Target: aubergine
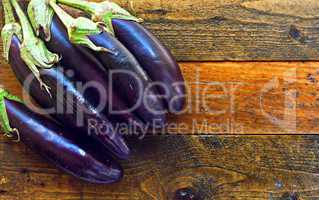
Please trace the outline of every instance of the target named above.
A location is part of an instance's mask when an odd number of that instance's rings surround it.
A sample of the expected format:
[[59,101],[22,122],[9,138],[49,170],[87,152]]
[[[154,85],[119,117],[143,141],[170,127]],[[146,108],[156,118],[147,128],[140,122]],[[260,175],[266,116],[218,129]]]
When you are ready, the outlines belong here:
[[20,82],[26,90],[39,105],[48,111],[53,108],[54,110],[49,113],[49,114],[67,127],[75,129],[80,134],[89,135],[105,146],[109,151],[117,157],[123,159],[127,159],[130,153],[130,151],[123,138],[120,134],[115,132],[116,131],[106,116],[104,115],[92,105],[82,93],[78,91],[75,85],[78,79],[76,76],[71,77],[69,76],[65,66],[61,64],[48,69],[40,69],[41,76],[44,81],[50,88],[51,96],[47,94],[47,92],[43,90],[31,71],[26,65],[21,57],[20,47],[21,45],[19,39],[15,36],[13,36],[9,52],[9,62],[13,71]]
[[134,21],[130,20],[112,18],[112,22],[116,38],[136,57],[136,58],[151,79],[155,82],[159,83],[158,91],[165,96],[166,104],[170,112],[175,113],[182,111],[186,102],[186,90],[184,82],[184,79],[179,66],[170,52],[153,34],[140,24]]
[[128,103],[128,107],[147,124],[152,124],[156,123],[156,125],[163,126],[166,121],[166,109],[163,101],[159,96],[157,89],[143,69],[139,64],[135,58],[115,37],[104,31],[99,34],[89,36],[89,39],[97,46],[111,50],[111,52],[99,51],[92,51],[91,49],[84,47],[81,48],[83,53],[92,54],[96,56],[107,70],[111,73],[112,82],[122,98]]
[[[109,91],[117,91],[112,94],[112,103],[120,104],[122,99],[128,109],[126,113],[135,113],[141,119],[148,124],[154,124],[164,126],[166,119],[166,112],[162,101],[159,97],[157,89],[153,87],[149,78],[131,53],[117,40],[101,28],[91,21],[85,18],[73,18],[55,3],[49,2],[55,13],[52,20],[49,24],[50,30],[43,29],[42,38],[48,40],[46,32],[50,32],[50,39],[47,43],[48,49],[53,52],[62,54],[62,61],[67,65],[74,65],[82,62],[73,58],[79,56],[78,49],[83,53],[82,58],[89,59],[98,58],[102,65],[104,72],[98,71],[101,67],[93,67],[92,71],[100,72],[94,75],[95,82],[107,84],[102,80],[107,80],[112,83],[113,87],[108,88]],[[85,73],[86,70],[82,71],[77,69],[84,79],[92,80],[92,75]],[[30,16],[35,16],[32,10],[33,4],[28,8]],[[96,26],[95,32],[91,29],[86,33],[85,27],[92,27]],[[66,48],[66,46],[73,46],[77,48],[72,51],[71,48]],[[31,17],[32,21],[36,21],[35,17]],[[93,65],[80,68],[89,68]],[[82,24],[80,27],[75,24]],[[75,31],[78,27],[80,31]],[[118,106],[116,108],[122,108]]]
[[[113,89],[110,84],[108,73],[94,56],[89,54],[84,55],[75,44],[72,44],[68,38],[67,32],[59,18],[55,14],[50,27],[51,33],[51,37],[49,41],[45,41],[47,47],[50,51],[58,54],[62,56],[61,63],[65,70],[72,70],[78,81],[82,82],[85,86],[86,83],[92,83],[98,86],[103,92],[96,87],[92,87],[86,88],[87,94],[84,94],[85,98],[89,99],[92,104],[96,106],[101,103],[105,103],[106,107],[103,111],[112,122],[134,123],[137,126],[143,126],[143,122],[131,112],[127,112],[128,108],[126,103],[121,99]],[[45,33],[40,33],[41,37],[45,39]]]
[[[179,66],[170,51],[149,31],[137,22],[142,22],[143,20],[132,15],[127,11],[115,3],[110,1],[94,2],[79,0],[57,0],[57,2],[83,11],[90,15],[92,20],[93,21],[103,25],[107,31],[113,33],[117,38],[135,57],[139,63],[146,72],[152,81],[153,81],[157,84],[159,92],[164,97],[168,110],[173,113],[181,112],[185,106],[186,100],[186,89],[183,77]],[[69,23],[69,29],[70,31],[74,30],[73,24]],[[68,17],[64,19],[67,21]]]
[[15,132],[19,139],[28,147],[32,149],[53,164],[65,172],[85,181],[93,183],[106,184],[119,181],[122,177],[123,171],[119,164],[108,155],[104,154],[103,159],[96,157],[77,143],[69,139],[76,137],[75,130],[71,131],[58,124],[54,121],[31,110],[25,105],[9,94],[4,90],[0,88],[0,98],[2,122],[5,132],[9,136],[14,136]]

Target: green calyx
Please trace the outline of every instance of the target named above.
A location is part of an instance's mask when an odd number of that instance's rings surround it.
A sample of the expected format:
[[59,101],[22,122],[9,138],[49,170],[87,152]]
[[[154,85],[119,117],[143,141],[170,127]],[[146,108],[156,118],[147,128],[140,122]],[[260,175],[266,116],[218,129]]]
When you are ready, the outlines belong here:
[[3,44],[3,54],[4,58],[8,61],[9,57],[9,51],[11,44],[12,39],[15,34],[21,41],[22,38],[21,27],[16,21],[14,17],[12,7],[9,1],[10,0],[3,0],[2,3],[4,11],[5,24],[1,32],[1,36]]
[[119,6],[118,4],[108,1],[101,2],[99,3],[83,1],[84,0],[57,0],[57,2],[71,7],[79,9],[88,13],[91,15],[93,21],[96,22],[103,24],[105,28],[105,30],[114,34],[113,26],[111,20],[114,18],[127,20],[139,22],[143,22],[143,19],[139,18],[136,17],[132,15],[127,11]]
[[97,46],[90,40],[88,36],[91,35],[100,34],[102,31],[98,25],[99,24],[95,23],[89,19],[84,17],[73,18],[53,1],[50,1],[50,4],[54,11],[61,20],[66,28],[68,33],[69,38],[72,43],[82,45],[87,47],[95,51],[104,51],[111,52],[111,51],[105,48]]
[[51,67],[60,60],[58,55],[50,52],[46,47],[44,43],[40,38],[36,37],[34,33],[31,25],[23,11],[16,0],[11,0],[11,3],[15,10],[20,22],[22,28],[23,40],[20,47],[21,57],[25,63],[29,68],[35,76],[39,82],[42,88],[46,90],[51,97],[50,89],[43,81],[40,76],[40,72],[39,72],[38,68],[42,68],[46,69]]
[[105,20],[109,15],[110,12],[112,14],[111,18],[114,18],[127,20],[139,22],[143,22],[143,19],[139,18],[136,17],[132,15],[127,11],[121,7],[117,4],[113,2],[107,1],[106,1],[99,3],[94,3],[98,5],[95,5],[96,9],[93,15],[92,16],[93,19],[98,20]]
[[23,42],[20,48],[21,56],[21,57],[25,63],[29,68],[38,81],[41,87],[42,88],[51,96],[50,90],[49,86],[46,85],[41,78],[40,72],[38,68],[42,68],[46,69],[50,68],[56,63],[60,60],[59,56],[48,51],[46,47],[43,42],[38,38],[30,38],[27,42]]
[[11,138],[14,137],[13,133],[17,133],[16,134],[18,137],[17,141],[21,140],[20,139],[19,136],[19,132],[16,128],[12,128],[10,125],[10,123],[8,115],[6,109],[5,101],[3,100],[7,99],[19,102],[23,102],[17,97],[12,95],[7,91],[2,88],[0,88],[0,123],[5,135],[6,136]]
[[27,12],[31,23],[34,29],[37,36],[39,36],[41,27],[45,35],[45,41],[49,41],[51,37],[51,33],[50,28],[52,21],[54,13],[52,9],[49,4],[49,0],[31,0],[28,6]]
[[17,23],[8,23],[10,24],[5,24],[1,32],[1,36],[3,44],[3,56],[6,60],[7,62],[9,59],[9,52],[11,44],[12,39],[15,34],[19,39],[20,40],[22,40],[21,26]]

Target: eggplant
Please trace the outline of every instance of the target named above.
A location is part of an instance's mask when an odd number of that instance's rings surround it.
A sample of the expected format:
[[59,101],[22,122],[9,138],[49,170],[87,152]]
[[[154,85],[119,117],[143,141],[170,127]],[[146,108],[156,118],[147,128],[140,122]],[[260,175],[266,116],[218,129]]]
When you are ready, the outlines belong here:
[[183,77],[178,64],[168,49],[150,32],[140,24],[134,21],[113,18],[112,23],[116,37],[136,58],[140,64],[152,80],[159,83],[161,85],[157,88],[161,94],[165,96],[166,104],[168,107],[169,111],[174,113],[182,111],[185,105],[186,99],[185,95],[186,91]]
[[[134,123],[137,126],[143,126],[143,122],[136,116],[126,110],[129,110],[126,103],[121,99],[113,89],[110,84],[108,73],[94,56],[89,54],[84,55],[76,45],[72,44],[68,38],[67,32],[59,18],[54,14],[50,28],[51,32],[51,36],[50,40],[45,42],[48,49],[53,52],[62,56],[61,63],[65,70],[72,70],[78,81],[82,82],[84,85],[88,83],[96,84],[104,92],[102,92],[96,87],[91,87],[86,89],[87,92],[85,96],[95,107],[101,103],[105,103],[106,107],[103,111],[112,122]],[[43,32],[41,35],[43,39],[45,39],[45,35]]]
[[[158,96],[157,88],[151,86],[151,82],[132,54],[118,41],[100,28],[93,22],[86,18],[73,18],[55,3],[49,2],[55,13],[50,24],[51,29],[47,31],[43,31],[44,39],[48,39],[46,32],[49,32],[51,38],[47,44],[50,51],[64,55],[61,61],[68,65],[76,65],[79,61],[72,58],[79,57],[78,48],[85,56],[80,56],[85,59],[98,57],[101,63],[105,73],[98,71],[98,66],[91,70],[98,72],[91,75],[86,73],[80,69],[76,69],[83,76],[85,80],[91,80],[93,75],[96,82],[107,84],[102,81],[109,78],[114,87],[109,88],[109,91],[116,90],[117,92],[113,93],[112,103],[120,104],[122,98],[129,110],[126,113],[134,112],[140,118],[148,124],[164,125],[166,120],[165,110],[162,101]],[[34,2],[28,8],[29,12],[29,16],[33,16],[37,15],[32,10]],[[68,48],[66,53],[66,46],[73,46],[78,49]],[[92,27],[96,28],[86,30],[84,27]],[[81,68],[93,68],[88,65]],[[83,24],[79,27],[74,24]],[[117,99],[118,94],[121,98]],[[76,32],[77,28],[81,29]],[[81,61],[81,66],[84,61]],[[31,21],[37,21],[35,19]]]
[[2,96],[0,103],[5,110],[1,110],[3,118],[2,125],[9,127],[9,132],[5,131],[9,134],[17,133],[21,141],[28,147],[35,151],[47,160],[65,172],[83,180],[93,183],[107,184],[119,181],[122,177],[123,171],[119,164],[110,157],[105,154],[102,160],[89,153],[86,148],[82,148],[79,144],[69,139],[76,137],[75,130],[71,131],[61,126],[54,121],[30,110],[27,106],[20,102],[5,94],[6,90],[0,89],[0,96]]
[[[164,97],[168,110],[173,113],[181,112],[185,106],[186,100],[186,90],[183,77],[179,66],[169,50],[150,32],[137,22],[142,22],[143,20],[132,15],[127,11],[115,3],[110,1],[96,2],[92,2],[80,0],[57,0],[57,2],[83,11],[90,15],[93,21],[103,25],[107,31],[114,33],[117,38],[135,57],[151,79],[153,81],[158,85],[158,89],[160,93]],[[72,31],[72,23],[68,23],[70,28],[69,30]],[[64,21],[68,20],[67,16]]]
[[[130,151],[123,138],[120,134],[116,133],[114,128],[108,118],[93,106],[82,93],[78,91],[75,84],[78,79],[76,76],[70,77],[65,69],[68,68],[61,64],[48,69],[40,69],[41,76],[44,81],[51,89],[51,96],[48,95],[46,91],[42,90],[40,85],[30,70],[26,65],[21,57],[20,49],[21,45],[19,39],[15,36],[12,37],[9,55],[9,62],[13,71],[20,82],[32,97],[42,108],[49,109],[56,108],[49,114],[67,127],[72,128],[80,134],[89,135],[105,146],[109,151],[119,158],[123,159],[127,159],[130,153]],[[58,110],[60,106],[62,110]]]
[[152,82],[148,76],[132,54],[113,36],[104,31],[102,33],[94,35],[90,35],[89,38],[95,45],[101,47],[111,50],[113,52],[97,51],[93,51],[88,48],[84,47],[81,48],[84,53],[88,54],[92,54],[96,56],[107,70],[112,74],[111,76],[113,84],[123,99],[128,103],[128,107],[139,116],[142,120],[148,124],[155,124],[159,126],[164,126],[166,119],[166,111],[162,99],[159,98],[159,94],[156,87],[152,85]]

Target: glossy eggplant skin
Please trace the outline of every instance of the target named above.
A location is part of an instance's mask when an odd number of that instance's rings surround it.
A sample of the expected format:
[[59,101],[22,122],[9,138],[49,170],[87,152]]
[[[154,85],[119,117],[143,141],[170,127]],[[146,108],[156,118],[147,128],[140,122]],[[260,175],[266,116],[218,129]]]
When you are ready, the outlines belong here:
[[170,52],[154,35],[141,25],[139,23],[132,21],[117,19],[113,19],[112,22],[116,36],[121,43],[134,55],[140,64],[152,80],[153,81],[163,84],[168,89],[164,90],[163,86],[159,86],[159,91],[162,95],[166,95],[166,103],[170,112],[180,112],[184,108],[186,99],[185,95],[186,91],[182,74],[180,68]]
[[[96,86],[87,88],[86,90],[87,92],[83,95],[94,105],[99,105],[101,102],[106,104],[104,112],[111,121],[116,122],[130,123],[134,123],[141,127],[143,124],[139,118],[133,114],[129,112],[121,112],[120,114],[116,114],[108,112],[111,108],[113,111],[124,111],[128,109],[125,102],[114,92],[109,83],[108,75],[106,71],[98,60],[94,56],[89,54],[85,55],[79,50],[78,45],[73,45],[68,38],[67,32],[64,26],[58,17],[54,15],[51,25],[51,37],[50,41],[46,42],[46,46],[50,51],[58,54],[62,56],[61,63],[66,70],[72,70],[77,78],[77,80],[85,84],[89,83],[98,84],[99,88],[103,93],[98,90]],[[112,105],[110,108],[106,106]]]
[[[51,89],[50,91],[52,96],[51,98],[46,91],[41,88],[39,83],[21,58],[20,53],[20,42],[18,38],[14,36],[11,43],[9,54],[9,62],[13,71],[18,79],[25,89],[40,106],[45,109],[55,109],[49,113],[49,114],[67,127],[77,130],[79,134],[89,135],[97,141],[104,145],[107,149],[117,157],[122,159],[126,159],[129,157],[130,151],[125,141],[121,135],[116,133],[110,121],[88,101],[86,97],[75,87],[75,82],[79,79],[75,76],[69,77],[64,66],[56,66],[49,69],[40,69],[41,76],[44,81]],[[106,129],[107,126],[110,129]]]
[[105,32],[103,32],[97,35],[90,35],[89,38],[95,45],[111,50],[113,53],[105,52],[94,52],[84,47],[80,49],[86,54],[94,54],[101,62],[107,71],[112,72],[112,81],[119,94],[127,103],[128,107],[133,109],[133,110],[145,123],[152,124],[156,122],[157,125],[163,126],[166,121],[166,109],[163,101],[160,97],[156,87],[151,85],[152,83],[148,76],[132,54],[114,37]]
[[67,137],[74,137],[74,133],[62,127],[54,121],[32,111],[22,103],[6,99],[4,100],[11,127],[18,129],[20,138],[23,143],[34,150],[53,164],[64,171],[80,179],[93,183],[97,183],[106,184],[115,182],[121,179],[123,172],[120,166],[110,157],[104,157],[105,160],[101,161],[93,156],[88,151],[72,141]]

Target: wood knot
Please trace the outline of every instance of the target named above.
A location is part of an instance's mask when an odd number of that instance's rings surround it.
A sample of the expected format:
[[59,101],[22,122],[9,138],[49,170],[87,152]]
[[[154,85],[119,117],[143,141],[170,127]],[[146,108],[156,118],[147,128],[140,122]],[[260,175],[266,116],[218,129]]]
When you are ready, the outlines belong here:
[[222,24],[223,22],[227,20],[225,17],[219,16],[214,16],[216,17],[212,17],[210,20],[213,24],[218,25]]
[[299,198],[298,194],[296,193],[291,193],[285,192],[287,193],[284,193],[282,197],[281,196],[280,200],[298,200]]
[[25,168],[21,168],[23,169],[20,169],[20,173],[23,174],[28,174],[29,172],[29,170]]
[[290,38],[291,37],[295,40],[300,42],[301,43],[305,43],[307,39],[306,38],[301,32],[295,25],[291,25],[289,31]]
[[3,194],[7,193],[7,191],[5,190],[0,189],[0,195]]
[[316,77],[312,74],[309,73],[307,76],[307,80],[311,83],[317,83],[317,81]]
[[196,196],[196,195],[193,189],[191,188],[181,188],[183,189],[179,189],[175,192],[175,196],[174,200],[199,200]]

